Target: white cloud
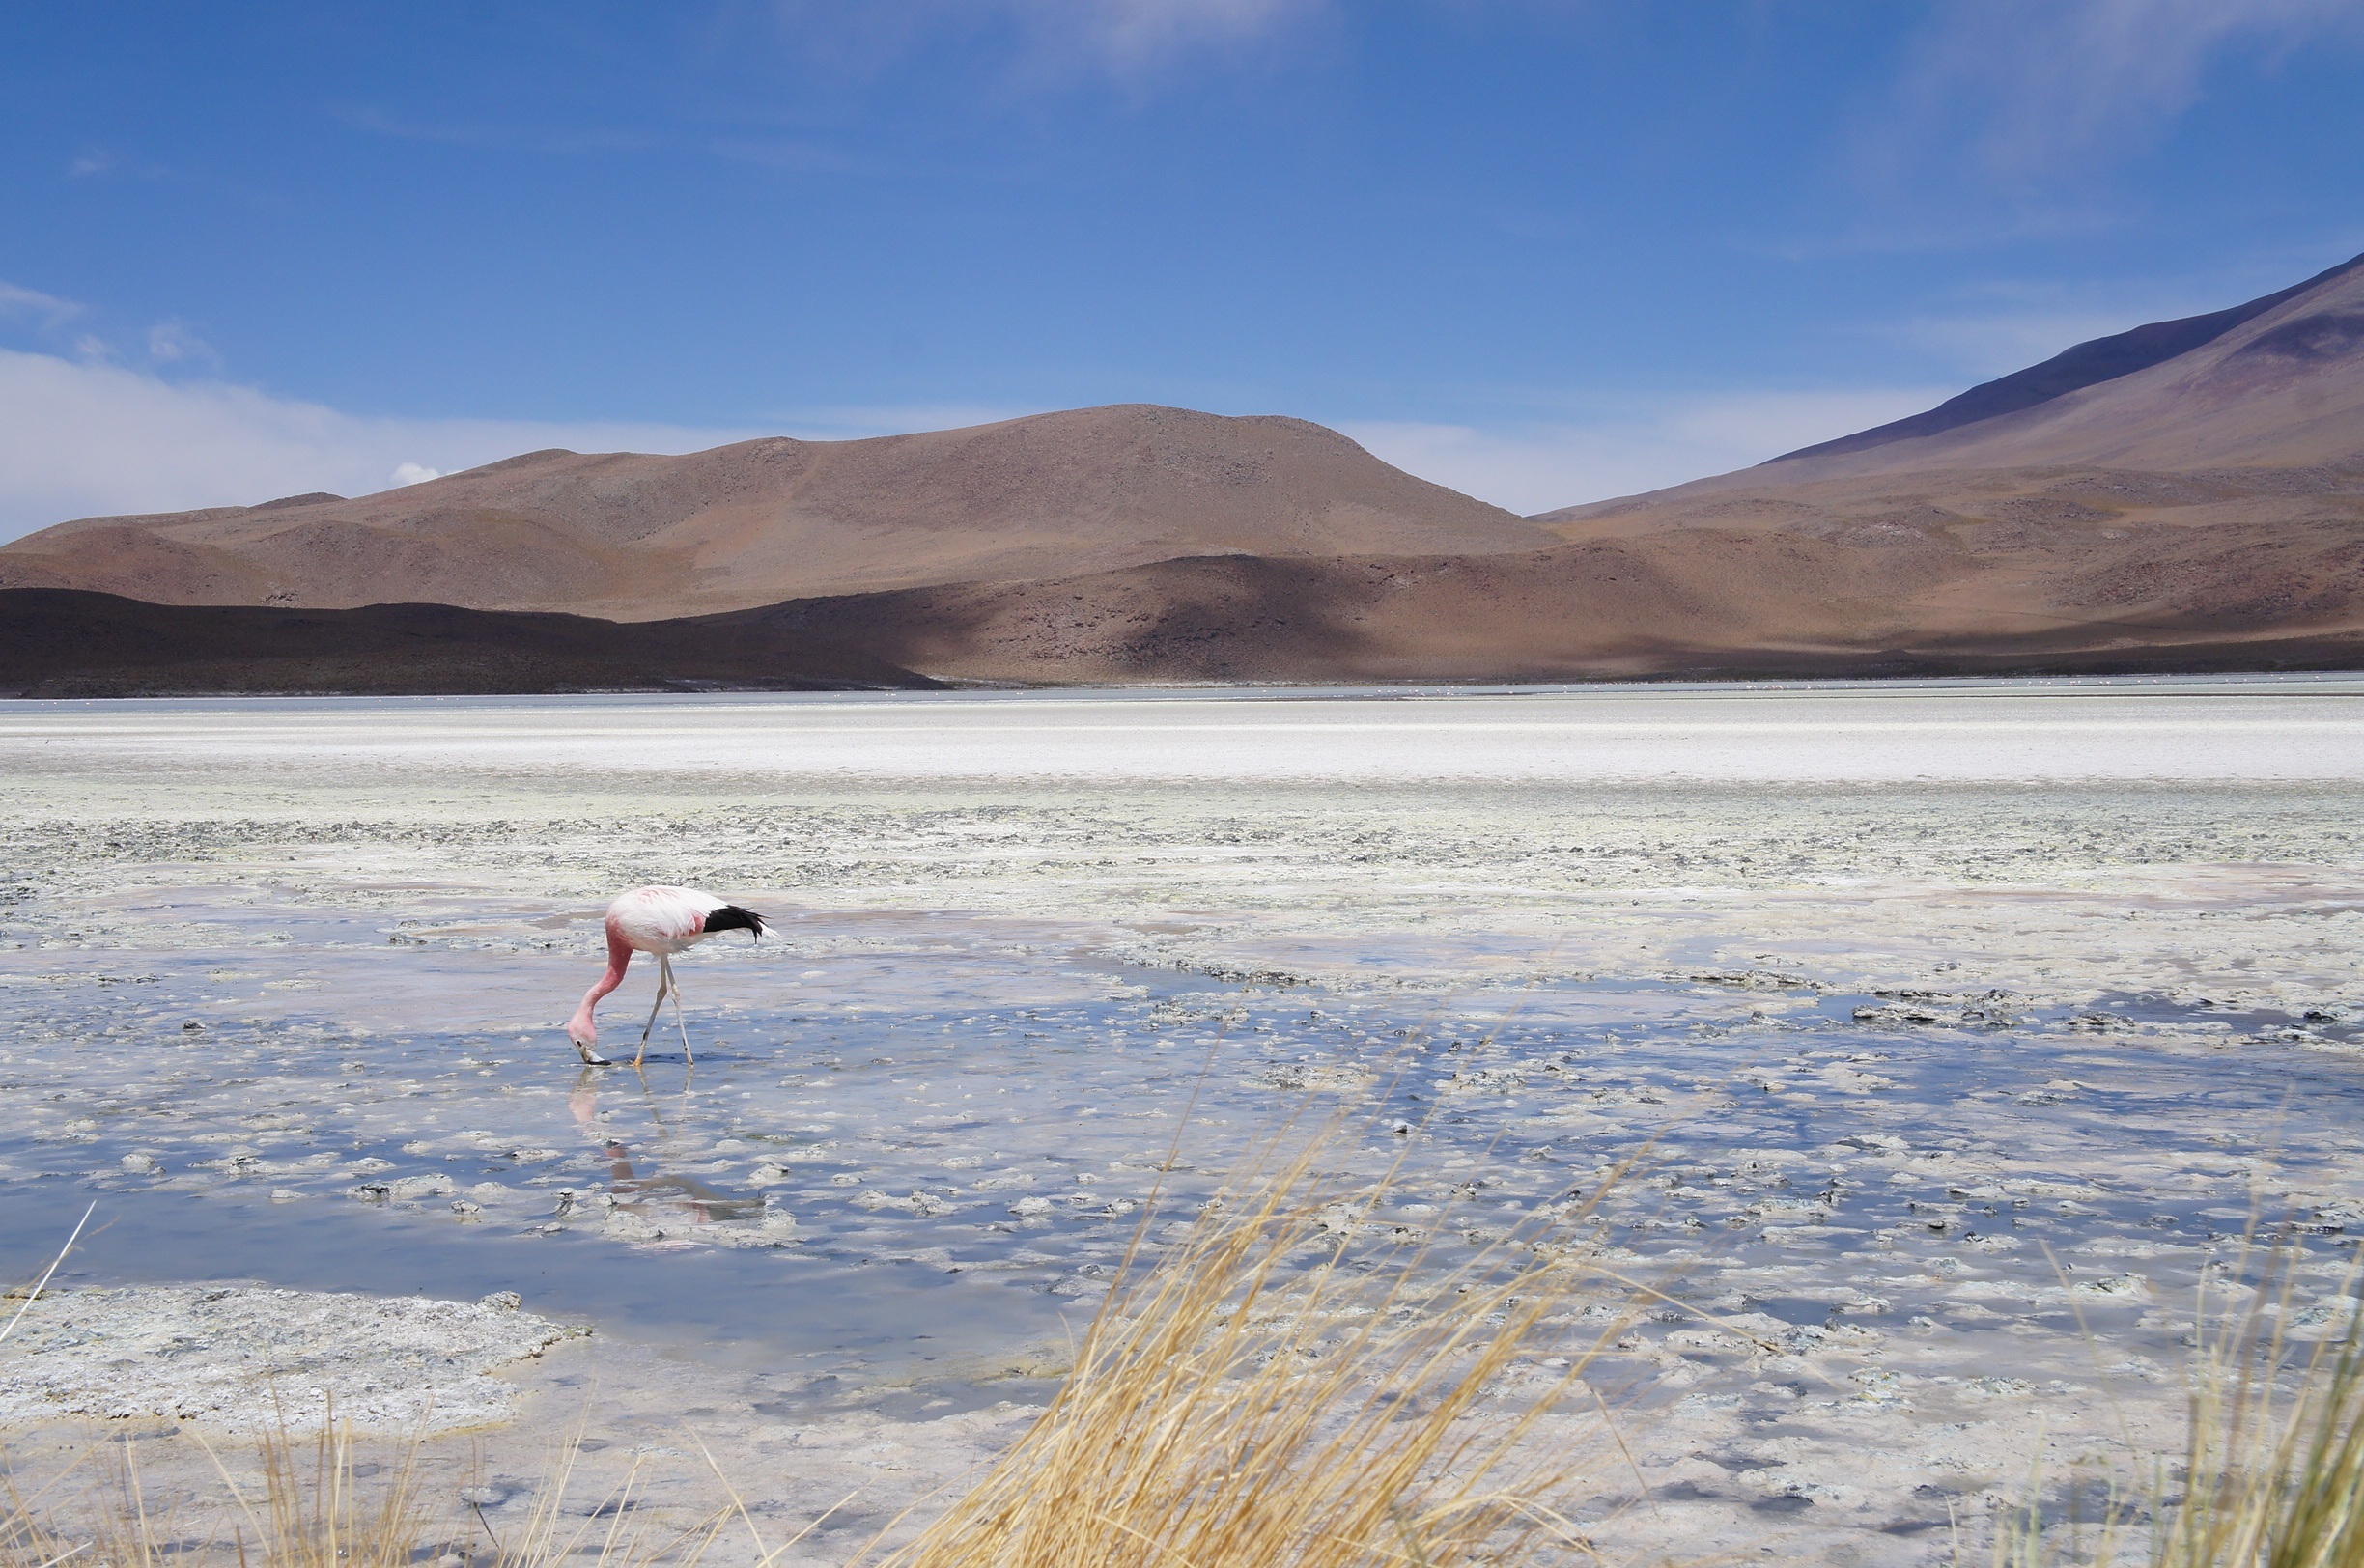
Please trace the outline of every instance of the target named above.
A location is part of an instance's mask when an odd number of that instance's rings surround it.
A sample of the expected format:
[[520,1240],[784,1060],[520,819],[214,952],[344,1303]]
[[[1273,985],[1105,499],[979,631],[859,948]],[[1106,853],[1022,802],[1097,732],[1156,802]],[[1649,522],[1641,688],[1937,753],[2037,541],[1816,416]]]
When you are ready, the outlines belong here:
[[392,488],[405,488],[442,477],[442,470],[407,461],[396,465],[390,476]]
[[1459,425],[1394,422],[1344,422],[1339,428],[1374,454],[1411,473],[1525,515],[1647,490],[1751,465],[1781,454],[1928,408],[1956,388],[1891,388],[1838,392],[1762,392],[1654,401],[1588,418],[1527,423],[1490,430]]
[[1897,154],[1925,153],[1929,139],[1958,144],[1963,115],[1976,126],[1969,147],[1981,172],[2013,185],[2040,185],[2138,143],[2195,105],[2210,73],[2227,56],[2244,51],[2269,65],[2298,47],[2327,38],[2364,39],[2364,6],[2356,0],[1953,0],[1940,7],[1899,88],[1906,118],[1921,126],[1920,147],[1896,146]]
[[686,452],[770,432],[639,424],[364,417],[218,381],[172,382],[115,364],[0,350],[0,540],[76,517],[245,504],[316,490],[354,495],[383,490],[404,464],[446,473],[540,448]]

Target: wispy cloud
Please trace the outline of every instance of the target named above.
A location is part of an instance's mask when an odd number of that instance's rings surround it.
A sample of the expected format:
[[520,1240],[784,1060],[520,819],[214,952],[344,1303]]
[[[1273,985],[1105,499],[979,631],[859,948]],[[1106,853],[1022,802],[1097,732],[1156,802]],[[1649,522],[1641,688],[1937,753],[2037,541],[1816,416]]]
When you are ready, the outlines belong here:
[[1984,378],[2039,363],[2078,343],[2122,332],[2138,325],[2218,311],[2279,290],[2364,249],[2364,228],[2301,250],[2268,248],[2205,272],[2099,279],[1997,279],[1958,290],[1901,321],[1865,326],[1864,331],[1974,378]]
[[2269,69],[2294,51],[2318,41],[2364,42],[2364,5],[2355,0],[1948,0],[1937,8],[1899,85],[1897,113],[1911,134],[1886,140],[1884,160],[1914,160],[1940,144],[1966,150],[1971,172],[2012,188],[2041,188],[2143,144],[2202,99],[2210,73],[2234,59]]
[[[45,346],[70,342],[71,351],[85,361],[112,363],[121,357],[115,343],[88,327],[91,311],[82,302],[0,281],[0,326],[29,327],[31,332],[12,334]],[[214,350],[183,322],[167,320],[156,322],[146,335],[149,357],[159,366],[219,361]],[[67,329],[70,323],[77,327],[69,338]]]
[[54,328],[81,314],[84,307],[76,301],[0,281],[0,317],[30,321],[43,328]]
[[462,147],[507,148],[561,155],[645,151],[662,145],[660,137],[644,130],[612,126],[572,127],[525,122],[446,121],[398,116],[370,104],[347,104],[331,109],[332,116],[350,127],[397,140]]
[[87,180],[104,177],[119,177],[142,180],[165,179],[171,172],[166,166],[144,160],[128,158],[114,150],[95,145],[88,145],[66,162],[65,171],[70,180]]
[[640,424],[365,417],[215,380],[173,382],[119,365],[0,350],[0,540],[75,517],[244,504],[315,490],[358,495],[540,448],[685,452],[771,432]]
[[817,175],[878,174],[889,167],[883,160],[853,155],[809,140],[774,135],[725,135],[707,142],[704,149],[718,158],[801,174]]
[[1896,340],[1978,378],[1988,378],[2044,361],[2078,343],[2121,332],[2149,321],[2194,312],[2151,312],[2127,309],[2028,308],[1921,315],[1901,322],[1891,334]]
[[211,346],[182,322],[167,321],[155,323],[149,331],[148,343],[150,357],[160,364],[178,364],[185,361],[217,362],[218,357]]
[[870,70],[903,55],[933,46],[999,35],[1016,44],[1022,72],[1084,70],[1137,79],[1192,55],[1250,46],[1290,25],[1329,11],[1336,0],[877,0],[857,8],[825,0],[771,0],[774,23],[804,52],[826,61],[833,70]]
[[1343,422],[1339,428],[1377,456],[1414,474],[1522,514],[1630,494],[1744,467],[1789,451],[1928,408],[1958,387],[1900,387],[1843,391],[1774,391],[1629,402],[1591,417],[1512,424],[1493,428],[1409,422]]
[[1318,8],[1320,0],[1000,0],[1040,40],[1080,49],[1122,69],[1135,69],[1184,50],[1241,42],[1263,35]]
[[1870,331],[1970,377],[1984,378],[2037,364],[2078,343],[2121,332],[2140,324],[2221,309],[2291,279],[2278,272],[2212,278],[2114,279],[2105,283],[2048,280],[1998,280],[1961,291],[1902,321]]

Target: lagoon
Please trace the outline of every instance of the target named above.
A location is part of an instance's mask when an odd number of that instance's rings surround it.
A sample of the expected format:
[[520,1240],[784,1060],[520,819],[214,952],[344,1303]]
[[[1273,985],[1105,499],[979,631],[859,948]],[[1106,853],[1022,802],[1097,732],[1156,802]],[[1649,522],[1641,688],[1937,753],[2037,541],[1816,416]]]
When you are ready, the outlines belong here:
[[[652,1430],[696,1407],[702,1429],[756,1470],[808,1449],[841,1468],[883,1442],[921,1473],[974,1452],[1043,1392],[1150,1205],[1187,1216],[1238,1156],[1292,1118],[1359,1106],[1342,1171],[1407,1164],[1391,1222],[1478,1235],[1618,1179],[1602,1242],[1691,1312],[1642,1325],[1622,1360],[1647,1509],[1614,1473],[1588,1503],[1601,1539],[1711,1550],[1779,1528],[1802,1555],[1928,1561],[1949,1498],[1981,1507],[2023,1478],[2029,1451],[2171,1426],[2191,1289],[2261,1222],[2314,1238],[2301,1309],[2336,1321],[2345,1236],[2363,1223],[2364,681],[2303,677],[1413,690],[0,703],[0,1078],[12,1115],[0,1142],[0,1257],[27,1274],[94,1198],[105,1224],[60,1274],[85,1286],[218,1283],[468,1300],[498,1289],[594,1334],[515,1373],[526,1423],[553,1421],[594,1368],[616,1434]],[[776,940],[715,940],[681,963],[698,1062],[661,1036],[645,1074],[582,1072],[556,1027],[599,966],[598,910],[615,889],[649,880],[705,885],[775,917]],[[652,982],[637,969],[605,1014],[612,1042]]]

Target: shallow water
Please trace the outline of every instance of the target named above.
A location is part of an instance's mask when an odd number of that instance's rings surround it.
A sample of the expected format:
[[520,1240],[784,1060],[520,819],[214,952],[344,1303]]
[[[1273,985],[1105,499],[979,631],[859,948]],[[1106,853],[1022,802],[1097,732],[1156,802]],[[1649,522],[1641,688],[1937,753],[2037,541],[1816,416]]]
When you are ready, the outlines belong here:
[[[2130,999],[2076,1012],[1994,1002],[1992,1019],[1743,975],[1716,983],[1565,981],[1394,996],[1127,968],[991,921],[864,921],[788,920],[768,963],[709,949],[682,966],[694,1001],[694,1067],[671,1031],[657,1034],[644,1071],[581,1069],[548,1030],[513,1035],[515,1009],[577,977],[567,958],[383,947],[380,932],[277,910],[268,947],[142,953],[137,969],[49,953],[3,992],[10,1119],[0,1162],[14,1196],[0,1223],[13,1258],[36,1256],[96,1191],[111,1229],[83,1246],[75,1272],[115,1282],[258,1277],[277,1284],[461,1295],[509,1287],[618,1331],[689,1339],[758,1358],[982,1357],[1057,1331],[1061,1313],[1095,1300],[1155,1191],[1187,1215],[1219,1170],[1310,1094],[1366,1106],[1368,1164],[1416,1146],[1398,1207],[1484,1225],[1593,1188],[1607,1165],[1646,1147],[1644,1172],[1615,1207],[1630,1248],[1689,1256],[1703,1226],[1717,1241],[1683,1290],[1724,1297],[1723,1271],[1790,1270],[1779,1296],[1742,1291],[1778,1317],[1814,1322],[1861,1296],[1859,1248],[1877,1243],[1893,1271],[1950,1256],[1974,1264],[1898,1296],[1874,1320],[1937,1310],[1974,1278],[2010,1297],[2059,1283],[2041,1251],[2141,1256],[2177,1276],[2247,1222],[2253,1175],[2318,1196],[2297,1218],[2333,1228],[2363,1086],[2350,1024]],[[1196,1106],[1176,1170],[1165,1168],[1186,1106]],[[633,1030],[613,1007],[608,1049],[630,1050]],[[792,1007],[764,996],[796,963]]]
[[[469,1298],[496,1288],[696,1359],[799,1371],[813,1399],[991,1398],[1042,1374],[1100,1297],[1154,1196],[1165,1226],[1188,1218],[1237,1157],[1289,1119],[1356,1107],[1334,1166],[1405,1170],[1366,1245],[1440,1229],[1469,1246],[1582,1203],[1638,1156],[1597,1217],[1610,1257],[1733,1328],[1720,1336],[1667,1311],[1626,1348],[1671,1422],[1670,1471],[1824,1406],[1815,1452],[2001,1422],[1998,1409],[2091,1413],[2100,1334],[2110,1380],[2169,1401],[2192,1288],[2262,1218],[2311,1238],[2299,1311],[2337,1323],[2344,1237],[2364,1227],[2364,988],[2354,977],[2364,908],[2364,683],[2313,679],[1457,694],[1169,694],[0,705],[8,883],[0,910],[0,1264],[27,1274],[95,1196],[105,1225],[68,1265],[85,1282],[224,1280]],[[598,908],[612,887],[650,879],[710,885],[775,916],[774,940],[718,939],[680,962],[696,1061],[660,1031],[643,1073],[581,1071],[555,1026],[599,967]],[[638,969],[603,1014],[609,1050],[633,1047],[651,978]]]

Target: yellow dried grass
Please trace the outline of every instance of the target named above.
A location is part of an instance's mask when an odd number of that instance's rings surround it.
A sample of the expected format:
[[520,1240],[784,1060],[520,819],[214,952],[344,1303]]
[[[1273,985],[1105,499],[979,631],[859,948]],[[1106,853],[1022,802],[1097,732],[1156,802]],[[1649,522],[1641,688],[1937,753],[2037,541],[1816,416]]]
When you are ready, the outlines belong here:
[[[2204,1329],[2191,1367],[2190,1409],[2181,1498],[2165,1508],[2150,1560],[2163,1568],[2364,1568],[2364,1317],[2351,1317],[2344,1332],[2321,1339],[2308,1355],[2296,1389],[2285,1389],[2280,1379],[2290,1358],[2291,1270],[2295,1255],[2285,1248],[2268,1263],[2266,1280],[2237,1310],[2217,1314],[2214,1331]],[[2209,1323],[2205,1298],[2199,1322]]]
[[[2073,1563],[2108,1568],[2140,1562],[2151,1568],[2364,1568],[2364,1314],[2351,1315],[2342,1333],[2322,1337],[2297,1361],[2290,1334],[2297,1248],[2288,1245],[2266,1250],[2255,1286],[2210,1290],[2204,1282],[2195,1304],[2196,1340],[2187,1372],[2185,1444],[2179,1466],[2153,1463],[2151,1475],[2127,1496],[2142,1498],[2144,1520],[2123,1505],[2090,1528],[2048,1526],[2034,1502],[2013,1511],[1999,1529],[1991,1554],[1996,1568],[2050,1568]],[[2253,1260],[2245,1250],[2232,1274],[2242,1278]],[[2353,1273],[2340,1298],[2352,1302]],[[2039,1474],[2030,1481],[2031,1497],[2041,1488]]]
[[[1378,1266],[1353,1241],[1387,1196],[1387,1183],[1345,1194],[1316,1173],[1331,1139],[1317,1136],[1296,1153],[1249,1170],[1151,1270],[1126,1269],[1077,1348],[1074,1370],[1045,1413],[990,1472],[911,1543],[877,1559],[882,1568],[1348,1568],[1352,1565],[1514,1563],[1547,1543],[1589,1551],[1551,1502],[1572,1478],[1577,1455],[1526,1442],[1544,1414],[1572,1398],[1592,1402],[1581,1375],[1630,1321],[1622,1310],[1580,1346],[1542,1331],[1606,1284],[1566,1236],[1590,1208],[1495,1243],[1455,1267],[1436,1268],[1424,1244]],[[1525,1387],[1506,1390],[1508,1374],[1525,1367]]]
[[[611,1568],[696,1568],[737,1513],[718,1509],[684,1527],[663,1528],[634,1507],[642,1468],[637,1464],[595,1506],[577,1512],[568,1507],[581,1433],[561,1442],[524,1521],[497,1534],[478,1515],[432,1506],[425,1497],[422,1440],[366,1442],[333,1422],[299,1443],[281,1431],[267,1433],[253,1445],[261,1481],[241,1483],[207,1444],[221,1489],[218,1498],[162,1500],[141,1473],[134,1441],[104,1444],[88,1451],[33,1496],[20,1492],[13,1474],[0,1483],[0,1562],[11,1568],[49,1568],[70,1562],[135,1568],[238,1563],[240,1568],[405,1568],[445,1557],[475,1568],[559,1568],[563,1563]],[[95,1457],[97,1480],[78,1499],[51,1501],[49,1495]]]

